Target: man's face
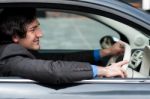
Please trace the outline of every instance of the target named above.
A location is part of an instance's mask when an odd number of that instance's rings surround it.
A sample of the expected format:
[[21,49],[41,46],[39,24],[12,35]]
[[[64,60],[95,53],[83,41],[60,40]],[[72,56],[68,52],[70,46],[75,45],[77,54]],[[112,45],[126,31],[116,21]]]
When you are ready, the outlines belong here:
[[39,41],[42,36],[43,35],[41,30],[39,26],[40,25],[37,19],[35,20],[31,23],[27,25],[26,29],[27,29],[26,37],[25,38],[21,38],[17,36],[14,36],[13,39],[14,42],[19,44],[28,49],[32,50],[36,50],[40,49],[40,46]]

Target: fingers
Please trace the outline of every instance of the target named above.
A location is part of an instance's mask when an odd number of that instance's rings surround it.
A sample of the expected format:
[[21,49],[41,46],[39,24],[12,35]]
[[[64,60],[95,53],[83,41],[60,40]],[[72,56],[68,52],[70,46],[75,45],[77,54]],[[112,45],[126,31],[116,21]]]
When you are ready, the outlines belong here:
[[127,73],[126,70],[125,70],[121,67],[129,62],[125,60],[125,61],[118,62],[117,65],[120,66],[120,77],[123,78],[127,77]]
[[121,67],[121,71],[122,73],[121,78],[126,78],[127,76],[127,72],[122,68]]
[[116,42],[119,44],[123,46],[125,46],[125,42],[124,42],[120,40],[121,41]]
[[123,78],[127,77],[127,73],[126,72],[122,67],[124,65],[128,63],[128,61],[126,60],[122,61],[121,61],[117,63],[115,63],[117,64],[115,65],[120,67],[121,75],[120,73],[121,78]]
[[123,72],[120,73],[121,78],[125,78],[125,76]]
[[115,64],[116,66],[120,66],[121,67],[129,62],[126,60],[122,61],[121,61]]
[[117,71],[115,75],[114,73],[114,77],[115,77],[118,76],[116,77],[126,78],[127,76],[126,72],[122,69],[120,68],[118,71],[118,73]]
[[112,55],[118,55],[123,54],[123,53],[125,49],[125,43],[123,41],[119,41],[117,42],[111,47],[111,51]]
[[123,71],[125,79],[127,77],[127,73],[124,69]]
[[118,74],[115,74],[118,76],[122,78],[123,78],[127,77],[126,72],[120,68],[120,71],[119,69]]
[[123,41],[119,41],[115,43],[119,48],[124,49],[125,47],[125,43]]
[[107,70],[109,70],[108,77],[114,77],[112,76],[116,77],[114,76],[120,76],[122,78],[128,77],[127,76],[126,70],[125,70],[121,67],[129,62],[125,60],[126,61],[121,61],[117,63],[114,63],[107,67],[105,67],[109,69]]

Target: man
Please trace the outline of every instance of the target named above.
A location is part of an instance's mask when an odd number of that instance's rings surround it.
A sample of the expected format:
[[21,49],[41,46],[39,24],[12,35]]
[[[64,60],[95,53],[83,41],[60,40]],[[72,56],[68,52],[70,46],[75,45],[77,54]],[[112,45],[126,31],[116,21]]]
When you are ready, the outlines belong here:
[[[36,13],[35,9],[31,8],[6,8],[1,12],[0,17],[0,69],[1,67],[0,72],[2,76],[18,76],[38,81],[44,83],[52,83],[57,84],[64,83],[68,83],[85,79],[91,79],[97,77],[110,77],[119,76],[123,78],[125,77],[125,73],[121,68],[121,66],[127,63],[127,61],[123,61],[116,63],[115,63],[110,66],[105,67],[93,65],[87,62],[77,62],[72,60],[85,61],[95,60],[96,61],[100,59],[100,57],[104,57],[108,55],[115,55],[119,54],[123,52],[122,45],[119,43],[114,44],[111,48],[102,50],[101,51],[97,50],[96,50],[92,52],[83,52],[70,55],[65,55],[61,58],[58,58],[61,56],[56,56],[58,60],[46,60],[36,59],[34,55],[30,52],[32,51],[30,50],[35,51],[40,49],[40,46],[39,41],[43,34],[39,26],[40,24],[37,19],[36,17]],[[66,60],[73,59],[70,61],[66,61],[62,58],[66,58]],[[93,55],[91,54],[94,53]],[[95,59],[92,58],[94,57]]]

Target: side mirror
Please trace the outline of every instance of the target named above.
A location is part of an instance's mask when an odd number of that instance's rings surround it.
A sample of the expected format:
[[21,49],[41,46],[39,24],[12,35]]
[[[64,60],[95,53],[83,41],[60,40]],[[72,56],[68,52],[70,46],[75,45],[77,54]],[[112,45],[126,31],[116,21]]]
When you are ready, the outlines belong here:
[[115,42],[119,41],[119,39],[115,37],[109,36],[104,36],[102,39],[101,38],[99,42],[102,49],[110,48]]

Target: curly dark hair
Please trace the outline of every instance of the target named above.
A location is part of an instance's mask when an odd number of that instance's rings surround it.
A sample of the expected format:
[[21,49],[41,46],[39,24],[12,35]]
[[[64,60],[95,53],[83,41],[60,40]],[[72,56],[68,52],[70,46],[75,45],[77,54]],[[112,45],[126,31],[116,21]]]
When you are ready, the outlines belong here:
[[32,22],[32,21],[36,19],[36,12],[35,8],[5,8],[5,10],[4,8],[0,14],[0,44],[4,44],[13,43],[12,38],[12,36],[16,35],[20,37],[20,38],[24,38],[26,36],[26,32],[27,32],[26,26]]

